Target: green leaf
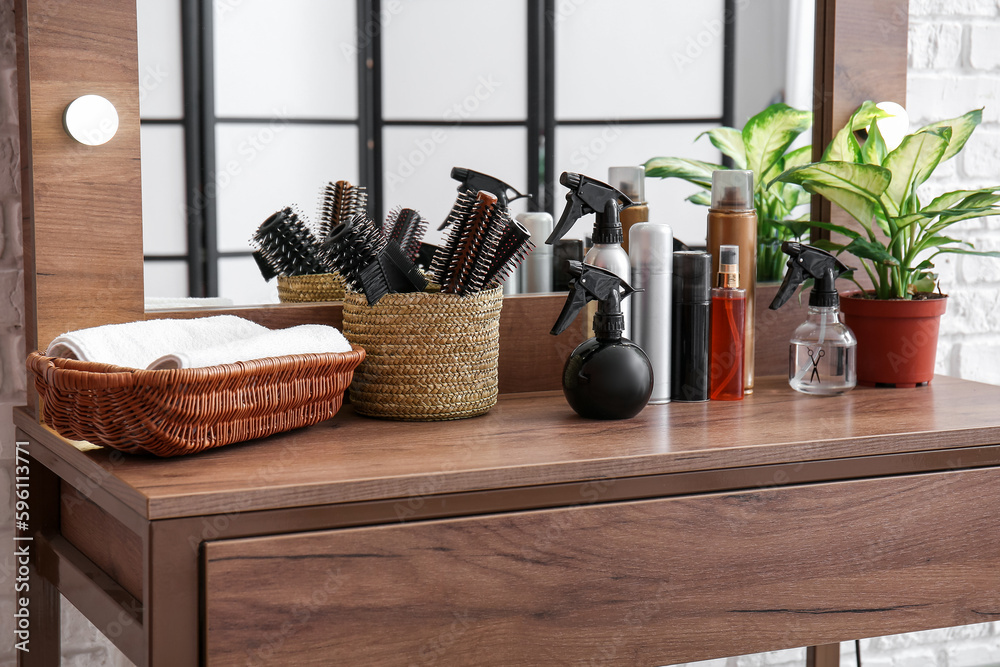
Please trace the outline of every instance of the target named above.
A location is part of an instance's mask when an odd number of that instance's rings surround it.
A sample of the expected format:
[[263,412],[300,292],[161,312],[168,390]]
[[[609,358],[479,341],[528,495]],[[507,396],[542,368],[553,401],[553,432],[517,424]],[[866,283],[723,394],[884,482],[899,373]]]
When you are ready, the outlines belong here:
[[737,168],[742,169],[746,169],[746,154],[741,131],[728,127],[718,127],[699,134],[694,141],[707,134],[712,144],[724,154],[732,159]]
[[916,213],[904,216],[892,218],[898,229],[904,229],[916,222],[931,219],[937,216],[941,211],[921,211]]
[[991,192],[980,192],[972,195],[966,198],[954,208],[964,209],[981,208],[991,207],[1000,202],[1000,196]]
[[823,161],[861,161],[860,151],[856,150],[858,146],[853,134],[855,130],[867,129],[874,119],[886,117],[891,115],[880,109],[872,101],[865,101],[852,115],[845,126],[841,129],[827,147],[822,157]]
[[795,167],[803,166],[811,162],[812,150],[812,146],[803,146],[788,153],[781,159],[779,168],[782,172]]
[[826,239],[816,239],[810,241],[810,245],[811,245],[822,250],[836,254],[840,254],[845,250],[847,246],[843,244],[839,244]]
[[926,293],[933,292],[936,287],[937,281],[937,277],[935,274],[923,273],[913,282],[911,284],[908,291],[911,293]]
[[882,210],[878,199],[890,183],[891,173],[883,167],[845,162],[832,161],[811,164],[789,170],[778,176],[775,180],[799,184],[812,194],[818,194],[841,207],[853,217],[872,235],[870,224],[872,219]]
[[861,233],[846,227],[832,223],[817,221],[811,221],[809,224],[814,227],[838,233],[852,239],[861,238]]
[[938,249],[934,254],[935,256],[939,254],[956,254],[1000,258],[1000,251],[984,251],[968,250],[963,248],[949,247],[944,247]]
[[711,206],[711,195],[709,191],[705,190],[702,190],[687,197],[685,200],[698,205]]
[[964,245],[973,248],[973,245],[969,242],[954,238],[936,235],[927,237],[921,240],[918,247],[919,250],[925,250],[931,248],[947,246]]
[[767,222],[785,232],[781,236],[782,239],[792,238],[799,239],[808,231],[811,225],[808,221],[782,220],[768,220]]
[[885,249],[885,247],[879,244],[868,241],[862,238],[856,238],[844,249],[848,252],[860,258],[867,259],[877,263],[889,266],[898,266],[900,261]]
[[950,141],[941,161],[946,161],[960,152],[976,127],[982,122],[982,108],[968,112],[957,118],[935,122],[921,128],[915,133],[927,132],[947,127],[951,129]]
[[763,111],[750,118],[742,130],[742,137],[746,152],[746,160],[747,168],[752,170],[759,188],[765,178],[783,156],[791,144],[800,134],[811,126],[812,118],[812,111],[800,111],[782,103],[771,105]]
[[946,193],[941,195],[922,208],[922,211],[934,211],[938,212],[950,208],[972,196],[980,194],[993,193],[1000,189],[999,187],[974,190],[959,190]]
[[897,216],[905,211],[904,203],[910,198],[917,187],[927,180],[937,166],[948,147],[952,129],[944,127],[916,134],[907,135],[898,147],[886,156],[882,165],[892,173],[892,179],[882,199],[890,215]]
[[962,220],[993,216],[1000,214],[1000,209],[989,207],[981,207],[973,209],[950,209],[941,213],[939,221],[927,229],[927,232],[933,233],[952,225]]
[[657,157],[649,160],[645,163],[646,177],[669,178],[673,177],[682,179],[704,188],[711,189],[712,171],[726,169],[723,166],[691,159],[671,157]]
[[881,165],[888,154],[888,150],[883,137],[877,123],[870,123],[869,135],[862,149],[862,153],[863,161],[868,164]]

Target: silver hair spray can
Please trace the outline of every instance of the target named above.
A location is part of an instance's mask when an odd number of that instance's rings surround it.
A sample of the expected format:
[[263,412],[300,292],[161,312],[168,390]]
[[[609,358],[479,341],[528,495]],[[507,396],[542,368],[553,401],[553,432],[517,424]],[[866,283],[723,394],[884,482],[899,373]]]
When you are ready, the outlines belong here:
[[631,286],[642,291],[631,294],[631,338],[646,354],[653,368],[654,388],[649,400],[649,404],[661,404],[670,402],[671,390],[670,386],[673,249],[673,235],[670,226],[663,223],[643,222],[632,225],[629,234],[629,258],[631,266]]
[[545,239],[551,234],[553,227],[553,219],[551,215],[545,212],[527,212],[518,214],[516,218],[528,231],[535,248],[529,253],[520,266],[521,293],[547,293],[553,291],[553,259],[552,246],[544,243]]

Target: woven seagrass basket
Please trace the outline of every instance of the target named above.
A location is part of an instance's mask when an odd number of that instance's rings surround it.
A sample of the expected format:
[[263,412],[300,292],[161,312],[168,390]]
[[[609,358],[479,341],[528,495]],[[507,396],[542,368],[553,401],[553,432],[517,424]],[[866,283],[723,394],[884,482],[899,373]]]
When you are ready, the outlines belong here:
[[387,294],[374,306],[369,306],[364,295],[349,291],[344,302],[343,333],[351,343],[366,349],[366,360],[356,369],[350,389],[350,400],[356,412],[367,416],[406,421],[432,421],[461,419],[484,414],[496,403],[498,390],[499,319],[503,300],[502,287],[466,296],[436,293]]
[[345,293],[345,283],[339,272],[322,274],[295,276],[277,276],[277,283],[279,300],[283,303],[292,303],[330,301],[340,301],[344,299]]
[[365,351],[355,346],[351,352],[287,355],[199,368],[167,370],[138,370],[106,364],[49,357],[33,351],[26,362],[40,396],[44,421],[62,436],[133,453],[147,452],[163,457],[187,454],[307,426],[333,417],[340,408],[353,371],[364,358]]

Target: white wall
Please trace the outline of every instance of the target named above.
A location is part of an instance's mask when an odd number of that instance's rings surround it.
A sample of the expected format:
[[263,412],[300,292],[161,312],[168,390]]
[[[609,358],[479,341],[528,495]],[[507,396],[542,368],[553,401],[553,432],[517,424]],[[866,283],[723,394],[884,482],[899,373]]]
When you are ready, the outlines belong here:
[[[909,110],[915,121],[930,121],[957,115],[985,104],[984,125],[974,134],[965,152],[931,184],[938,189],[1000,183],[1000,11],[996,0],[911,0]],[[0,337],[0,471],[0,498],[9,498],[13,435],[10,407],[24,403],[23,320],[15,55],[12,0],[0,0]],[[1000,261],[962,258],[940,267],[944,288],[952,297],[944,322],[938,358],[940,372],[1000,385]],[[862,641],[865,667],[983,667],[1000,664],[1000,622]],[[84,619],[64,602],[64,665],[78,666],[130,664]],[[796,650],[702,662],[713,667],[790,667],[804,664],[804,651]],[[958,233],[985,249],[1000,249],[1000,218],[966,223]],[[12,549],[0,549],[0,619],[12,619]],[[0,503],[0,544],[11,544],[12,522],[9,501]],[[13,664],[13,649],[7,637],[0,639],[0,665]],[[853,665],[853,645],[844,643],[842,665]]]
[[[938,169],[938,174],[926,185],[927,196],[951,190],[1000,184],[1000,11],[995,0],[911,0],[910,51],[908,86],[908,108],[913,126],[956,116],[983,106],[983,124],[976,130],[963,153]],[[939,373],[1000,385],[1000,261],[995,259],[953,256],[939,263],[942,290],[950,295],[948,311],[943,320],[937,360]],[[980,250],[1000,250],[1000,217],[964,221],[953,227],[951,235],[970,241]]]

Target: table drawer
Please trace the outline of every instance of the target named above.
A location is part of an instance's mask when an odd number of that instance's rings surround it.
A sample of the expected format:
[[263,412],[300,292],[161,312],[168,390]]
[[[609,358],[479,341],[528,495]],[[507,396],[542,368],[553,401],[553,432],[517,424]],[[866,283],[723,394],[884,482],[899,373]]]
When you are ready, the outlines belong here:
[[563,664],[654,665],[1000,619],[1000,467],[975,470],[642,501],[211,542],[204,549],[207,659],[210,665],[278,664],[321,665],[518,665]]

